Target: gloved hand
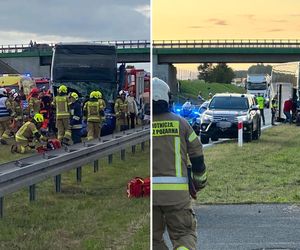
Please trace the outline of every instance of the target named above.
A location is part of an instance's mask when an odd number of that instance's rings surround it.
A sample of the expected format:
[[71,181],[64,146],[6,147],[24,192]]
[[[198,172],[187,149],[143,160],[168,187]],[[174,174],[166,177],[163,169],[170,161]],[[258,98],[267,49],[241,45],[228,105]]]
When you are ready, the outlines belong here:
[[204,188],[206,185],[207,176],[206,178],[206,172],[205,172],[200,174],[196,173],[193,173],[192,180],[194,186],[197,192]]
[[43,141],[43,142],[47,142],[48,141],[48,137],[44,136],[41,136],[40,138],[40,142]]
[[191,197],[196,200],[197,198],[197,192],[193,182],[192,176],[191,167],[188,167],[187,169],[188,173],[188,177],[189,191]]

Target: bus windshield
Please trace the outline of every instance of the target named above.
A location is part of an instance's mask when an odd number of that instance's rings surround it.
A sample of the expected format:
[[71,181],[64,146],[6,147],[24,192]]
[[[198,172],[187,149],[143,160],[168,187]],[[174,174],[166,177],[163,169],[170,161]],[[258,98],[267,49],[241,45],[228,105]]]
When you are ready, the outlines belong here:
[[51,80],[54,87],[58,87],[62,84],[66,85],[71,91],[76,91],[81,97],[88,97],[90,92],[94,90],[100,90],[107,101],[113,102],[117,92],[117,58],[115,46],[89,43],[81,44],[61,44],[63,43],[55,45],[52,61],[51,76]]

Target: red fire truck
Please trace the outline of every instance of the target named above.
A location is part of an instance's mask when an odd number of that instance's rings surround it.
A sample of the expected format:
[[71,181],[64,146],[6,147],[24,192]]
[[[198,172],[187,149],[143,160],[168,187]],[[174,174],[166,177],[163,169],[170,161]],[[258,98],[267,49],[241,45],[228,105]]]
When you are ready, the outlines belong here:
[[133,91],[137,101],[138,105],[142,105],[143,103],[151,101],[150,100],[150,73],[147,72],[143,69],[136,69],[133,67],[131,67],[126,69],[125,85],[124,90],[129,91]]

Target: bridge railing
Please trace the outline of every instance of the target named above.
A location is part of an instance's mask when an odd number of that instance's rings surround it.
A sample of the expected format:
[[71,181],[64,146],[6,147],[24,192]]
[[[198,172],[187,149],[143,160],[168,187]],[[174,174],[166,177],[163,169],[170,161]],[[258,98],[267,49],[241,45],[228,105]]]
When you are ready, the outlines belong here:
[[[44,51],[51,51],[52,49],[55,45],[55,43],[38,43],[33,45],[27,44],[22,44],[4,45],[0,45],[0,53],[17,53],[23,52]],[[150,48],[151,44],[149,40],[118,40],[116,41],[93,41],[90,43],[101,44],[107,44],[116,45],[117,49],[139,48]]]
[[265,39],[254,39],[232,40],[226,39],[228,40],[157,40],[153,41],[153,48],[300,48],[300,40],[296,39],[293,40],[289,39],[281,39],[277,40]]

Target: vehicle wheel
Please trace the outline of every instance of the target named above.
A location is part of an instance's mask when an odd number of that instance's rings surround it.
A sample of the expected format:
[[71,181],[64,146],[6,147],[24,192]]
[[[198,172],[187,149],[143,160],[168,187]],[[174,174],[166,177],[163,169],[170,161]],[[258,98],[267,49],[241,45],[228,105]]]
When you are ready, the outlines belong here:
[[219,138],[214,136],[212,136],[211,139],[213,141],[218,141]]
[[208,144],[209,142],[209,137],[208,137],[204,135],[200,135],[202,145],[203,144]]
[[248,132],[243,134],[243,138],[245,142],[251,142],[252,141],[253,133],[253,128],[251,128],[250,132]]
[[260,120],[257,125],[257,130],[253,132],[252,137],[253,140],[258,140],[260,136],[261,132],[261,129]]

